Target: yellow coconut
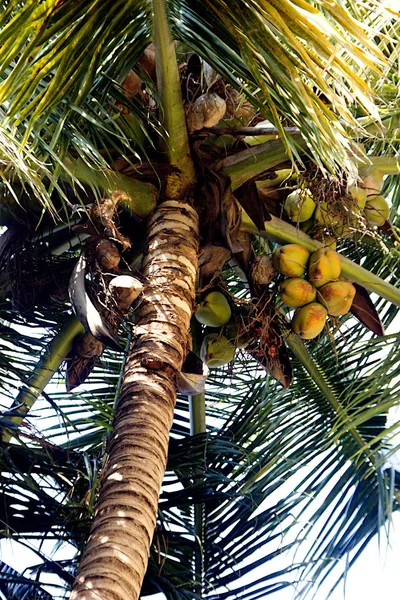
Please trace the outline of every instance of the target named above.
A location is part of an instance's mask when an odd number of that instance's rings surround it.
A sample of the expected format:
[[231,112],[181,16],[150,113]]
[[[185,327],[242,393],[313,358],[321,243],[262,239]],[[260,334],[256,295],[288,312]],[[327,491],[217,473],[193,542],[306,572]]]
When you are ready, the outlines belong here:
[[341,268],[340,257],[335,251],[328,248],[322,248],[312,253],[309,264],[308,277],[309,281],[316,287],[319,288],[327,283],[338,279],[341,272]]
[[273,253],[272,258],[273,266],[282,274],[288,277],[301,277],[305,273],[310,254],[307,249],[297,244],[289,244],[279,248]]
[[293,317],[292,324],[293,331],[304,339],[312,339],[316,337],[320,334],[324,327],[327,315],[327,310],[323,305],[317,302],[313,302],[298,309]]
[[282,282],[280,286],[280,291],[282,302],[289,307],[300,307],[314,301],[316,297],[316,288],[306,280],[301,278],[291,278]]
[[284,206],[284,210],[292,221],[297,222],[304,222],[311,218],[315,210],[316,206],[311,193],[309,189],[296,189],[287,196]]
[[367,202],[364,209],[364,213],[367,220],[370,225],[377,226],[382,226],[389,217],[390,210],[388,205],[384,197],[380,195],[368,196]]
[[334,281],[322,286],[318,291],[318,297],[321,303],[325,305],[329,315],[336,316],[340,316],[348,313],[351,307],[356,291],[355,287],[351,282],[345,281]]
[[215,368],[220,367],[232,361],[234,357],[236,348],[226,337],[216,333],[212,333],[205,336],[201,347],[200,354],[201,359],[211,368]]

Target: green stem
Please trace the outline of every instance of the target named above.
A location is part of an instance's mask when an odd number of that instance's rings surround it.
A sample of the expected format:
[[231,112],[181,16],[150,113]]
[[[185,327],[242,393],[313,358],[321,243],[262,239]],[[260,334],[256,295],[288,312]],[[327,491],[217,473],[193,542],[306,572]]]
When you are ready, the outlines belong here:
[[190,433],[192,436],[204,433],[206,432],[206,424],[205,401],[205,396],[204,392],[193,396],[189,396],[190,424]]
[[[225,176],[230,177],[232,190],[235,190],[247,181],[256,177],[268,170],[280,165],[289,159],[284,143],[279,139],[272,140],[230,156],[219,162],[215,165],[215,170]],[[296,141],[297,146],[300,151],[306,150],[306,143],[299,135],[292,136]]]
[[398,158],[391,156],[368,156],[368,158],[371,162],[373,167],[381,171],[387,175],[398,175],[400,172],[400,162]]
[[157,191],[155,187],[150,183],[132,179],[116,171],[101,169],[97,170],[88,166],[80,159],[73,161],[68,158],[65,162],[73,179],[75,179],[94,188],[99,188],[105,192],[110,196],[120,191],[121,195],[118,199],[120,205],[133,214],[142,217],[146,217],[151,214],[156,205]]
[[[194,506],[194,533],[196,541],[194,556],[194,592],[198,597],[202,597],[204,574],[204,558],[203,554],[204,540],[204,503],[196,503]],[[206,433],[205,393],[201,393],[194,396],[189,396],[190,422],[190,433],[192,436]],[[194,469],[193,474],[195,483],[203,474],[202,469]]]
[[35,369],[21,389],[17,397],[14,401],[10,409],[2,415],[16,425],[11,428],[3,428],[2,441],[7,442],[13,437],[15,429],[19,426],[35,402],[41,394],[70,351],[74,340],[77,335],[83,333],[84,329],[79,320],[73,315],[60,332],[53,339],[44,355]]
[[308,373],[317,387],[318,387],[342,422],[346,424],[346,430],[350,433],[362,452],[366,454],[370,462],[375,465],[374,456],[358,431],[351,423],[351,419],[335,394],[326,380],[323,374],[309,353],[303,341],[297,336],[292,334],[287,337],[286,342],[297,359]]
[[[320,242],[311,238],[304,232],[284,221],[272,215],[271,220],[265,222],[265,231],[259,231],[246,213],[242,210],[242,228],[248,232],[271,240],[284,245],[292,243],[299,244],[307,249],[311,252],[323,246]],[[400,307],[400,290],[388,282],[384,280],[348,259],[344,255],[339,255],[341,262],[343,275],[352,281],[361,285],[369,291],[374,293]]]
[[[181,94],[181,87],[174,42],[171,35],[166,12],[165,0],[153,0],[154,47],[155,51],[157,86],[161,104],[161,119],[168,135],[166,150],[169,163],[177,168],[184,176],[179,179],[175,177],[173,185],[177,188],[174,192],[174,197],[179,196],[186,187],[187,183],[193,183],[195,178],[194,167],[190,154],[185,114]],[[172,197],[170,192],[167,197]]]
[[[194,533],[196,541],[194,556],[194,592],[197,596],[202,597],[204,578],[204,503],[196,503],[194,506]],[[206,411],[205,392],[188,397],[190,416],[190,436],[206,434]],[[199,352],[203,335],[201,326],[195,318],[192,318],[191,325],[193,352],[197,353]],[[202,469],[194,469],[193,473],[194,477],[194,482],[203,475]]]
[[297,178],[297,174],[291,169],[282,169],[274,172],[273,174],[274,176],[269,179],[267,179],[256,181],[257,190],[262,191],[271,189],[274,189],[280,185],[283,181],[287,184],[294,184]]

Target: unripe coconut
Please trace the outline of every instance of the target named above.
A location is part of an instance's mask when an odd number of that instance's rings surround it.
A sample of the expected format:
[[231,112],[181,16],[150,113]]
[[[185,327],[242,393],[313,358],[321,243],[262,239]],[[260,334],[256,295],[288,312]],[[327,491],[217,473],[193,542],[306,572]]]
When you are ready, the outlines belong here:
[[210,93],[199,96],[192,105],[190,105],[186,116],[189,133],[192,133],[205,127],[209,128],[217,125],[224,116],[226,111],[226,104],[225,100],[215,93]]
[[236,348],[241,349],[246,348],[253,339],[254,335],[250,327],[243,322],[231,321],[225,326],[223,331],[225,336]]
[[326,306],[329,315],[336,316],[340,316],[348,313],[351,307],[356,291],[355,287],[351,282],[345,281],[335,281],[326,284],[319,289],[318,293],[320,302]]
[[348,191],[351,196],[357,205],[362,209],[364,208],[367,200],[367,194],[365,189],[355,184],[349,187]]
[[362,187],[365,191],[367,196],[379,194],[383,186],[384,177],[382,172],[372,167],[365,167],[359,170],[359,175],[361,179],[360,187]]
[[301,277],[305,273],[310,254],[307,249],[297,244],[288,244],[277,249],[272,256],[272,261],[275,268],[282,274],[288,277]]
[[311,254],[309,265],[308,276],[309,281],[314,284],[315,287],[319,288],[331,281],[337,280],[339,278],[341,271],[341,264],[339,255],[333,250],[326,248],[321,248]]
[[332,228],[332,232],[338,239],[345,238],[349,238],[353,236],[356,231],[362,227],[363,221],[361,211],[357,206],[354,206],[351,211],[349,211],[348,215],[343,217],[343,220]]
[[211,327],[219,327],[225,325],[231,319],[231,308],[224,294],[218,291],[213,291],[206,295],[194,315],[197,320],[202,324]]
[[364,209],[365,216],[369,224],[375,226],[382,226],[389,217],[390,210],[388,205],[384,197],[380,195],[368,196],[367,202]]
[[325,201],[320,201],[317,206],[314,215],[314,220],[316,224],[320,226],[332,228],[341,224],[341,218],[339,214],[335,211],[333,207],[328,205]]
[[292,324],[293,331],[304,339],[312,339],[316,337],[320,334],[324,327],[327,315],[327,310],[323,305],[317,302],[313,302],[298,309],[293,317]]
[[232,361],[234,357],[236,348],[226,337],[216,333],[206,335],[203,341],[200,352],[200,356],[209,368],[215,368],[220,367]]
[[119,251],[114,243],[107,239],[101,239],[96,246],[96,256],[98,260],[102,267],[108,270],[115,269],[118,265],[121,259]]
[[297,222],[304,222],[311,218],[316,207],[312,194],[308,189],[303,190],[301,189],[296,189],[287,196],[284,206],[284,210],[292,221]]
[[282,302],[289,307],[300,307],[314,301],[316,297],[316,290],[314,286],[304,279],[300,278],[291,278],[282,282],[280,286],[280,291]]

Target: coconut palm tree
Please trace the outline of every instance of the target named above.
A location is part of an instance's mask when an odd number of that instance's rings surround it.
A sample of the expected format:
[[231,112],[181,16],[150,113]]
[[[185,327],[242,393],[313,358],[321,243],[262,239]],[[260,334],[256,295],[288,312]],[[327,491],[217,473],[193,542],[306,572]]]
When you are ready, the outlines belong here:
[[[399,306],[396,213],[399,200],[396,149],[398,29],[395,10],[358,1],[337,4],[293,1],[215,2],[102,2],[87,0],[83,2],[4,2],[0,18],[2,202],[2,223],[8,228],[1,237],[2,288],[2,391],[11,398],[3,418],[3,500],[6,534],[20,540],[50,538],[71,543],[83,554],[70,598],[138,598],[147,569],[143,593],[161,590],[169,597],[260,597],[293,583],[274,568],[249,582],[239,579],[282,552],[281,538],[289,549],[322,517],[318,536],[296,568],[304,580],[323,581],[336,559],[352,551],[352,561],[398,505],[398,490],[387,463],[397,428],[386,417],[397,401],[392,379],[398,362],[398,335],[383,335],[383,326],[390,327]],[[278,294],[279,279],[268,258],[277,245],[295,244],[311,253],[325,246],[332,233],[337,239],[341,274],[356,285],[352,313],[333,315],[317,341],[305,342],[290,329],[290,315]],[[290,191],[308,189],[325,221],[310,218],[302,229],[282,212]],[[391,218],[373,222],[371,198],[364,213],[356,207],[350,190],[359,173],[364,194],[376,197],[380,191],[392,201]],[[221,323],[192,316],[211,291],[223,296],[228,317]],[[44,396],[61,421],[36,428],[34,418],[37,398]],[[45,558],[36,571],[54,570],[69,585],[76,563],[56,564]],[[67,393],[44,389],[65,361]],[[268,506],[273,494],[298,473],[295,489]],[[30,582],[6,565],[1,569],[7,581]],[[293,525],[303,513],[308,515],[304,530],[293,537]],[[15,507],[15,497],[34,518],[28,524]],[[268,542],[273,546],[260,557],[254,553]],[[214,367],[208,380],[204,362]],[[70,391],[85,383],[82,393]],[[368,292],[378,295],[374,306]]]

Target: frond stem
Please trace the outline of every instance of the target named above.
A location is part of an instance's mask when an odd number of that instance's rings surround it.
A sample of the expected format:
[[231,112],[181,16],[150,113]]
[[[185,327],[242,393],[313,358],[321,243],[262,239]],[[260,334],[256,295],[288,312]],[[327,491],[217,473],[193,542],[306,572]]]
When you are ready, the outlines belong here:
[[[64,327],[53,339],[44,355],[35,369],[21,389],[9,410],[4,413],[3,418],[9,415],[8,420],[14,423],[18,427],[61,365],[70,351],[74,340],[77,335],[83,333],[84,329],[81,323],[75,316],[71,316]],[[14,433],[13,429],[5,428],[2,434],[2,442],[8,442],[13,437]]]
[[[281,139],[275,139],[254,147],[254,146],[224,159],[215,165],[215,170],[221,174],[230,178],[232,190],[236,189],[242,185],[247,181],[256,177],[269,169],[273,168],[289,160],[289,156],[285,145]],[[306,142],[298,133],[291,137],[296,143],[298,149],[302,154],[306,148]]]
[[154,40],[156,66],[157,87],[161,105],[161,119],[168,135],[166,151],[169,163],[179,169],[184,175],[183,179],[190,184],[194,182],[194,166],[191,158],[184,110],[181,93],[181,87],[174,42],[171,35],[165,5],[165,0],[152,0],[153,12]]
[[356,427],[353,426],[345,408],[342,405],[310,354],[307,349],[303,341],[298,336],[290,335],[285,340],[293,353],[304,368],[309,374],[317,386],[328,401],[331,406],[342,422],[347,424],[347,429],[359,447],[361,452],[365,453],[372,466],[375,466],[374,454],[370,450],[367,443],[366,444]]

